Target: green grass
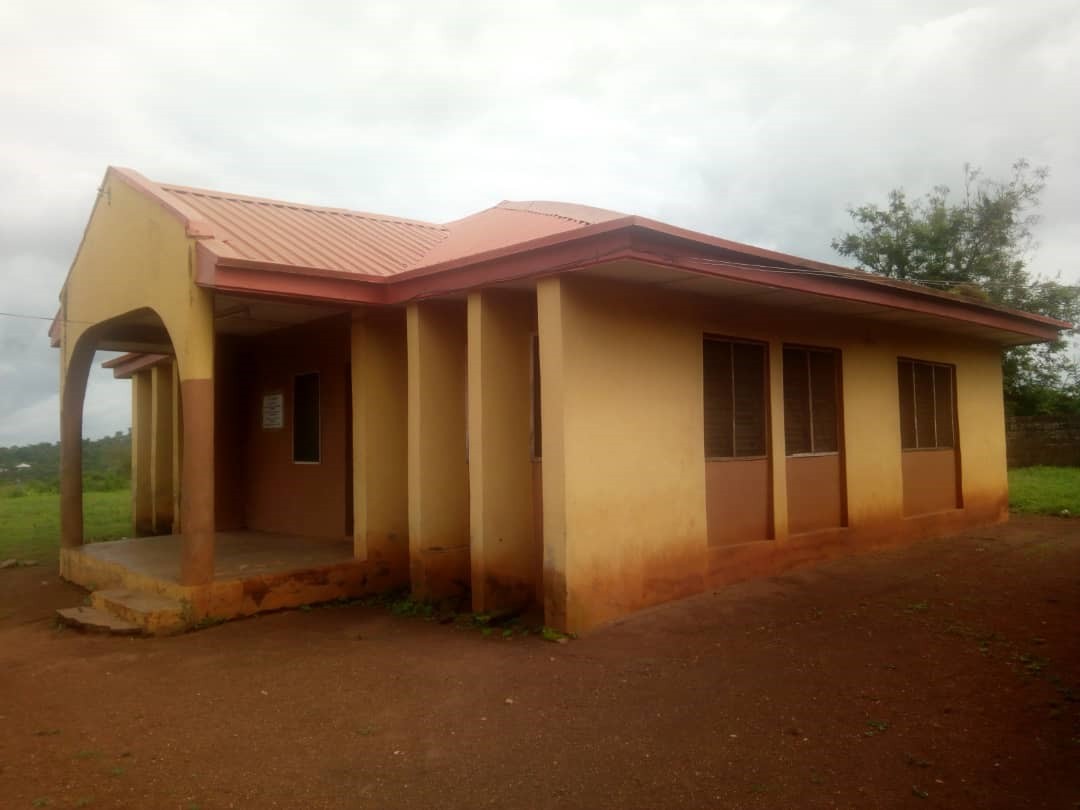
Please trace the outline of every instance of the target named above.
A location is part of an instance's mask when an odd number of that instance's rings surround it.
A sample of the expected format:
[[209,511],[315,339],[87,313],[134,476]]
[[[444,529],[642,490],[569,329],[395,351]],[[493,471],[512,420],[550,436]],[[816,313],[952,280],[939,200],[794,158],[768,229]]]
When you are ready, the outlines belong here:
[[1080,467],[1029,467],[1009,470],[1010,506],[1013,511],[1053,515],[1061,515],[1065,512],[1072,516],[1080,516]]
[[[38,560],[42,562],[57,559],[59,544],[59,496],[55,494],[28,494],[18,497],[10,497],[7,492],[0,492],[0,559],[13,558]],[[107,492],[88,492],[84,494],[85,535],[88,541],[108,540],[131,535],[131,492],[126,489]]]

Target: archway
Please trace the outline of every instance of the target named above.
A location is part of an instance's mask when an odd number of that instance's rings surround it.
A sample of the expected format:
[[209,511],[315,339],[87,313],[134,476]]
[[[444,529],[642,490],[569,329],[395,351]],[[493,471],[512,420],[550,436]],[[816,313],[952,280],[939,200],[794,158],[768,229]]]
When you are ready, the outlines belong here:
[[[133,380],[137,394],[133,399],[133,442],[143,442],[149,448],[138,471],[133,469],[133,522],[136,534],[171,534],[179,526],[184,533],[180,580],[186,584],[202,584],[213,580],[214,506],[213,441],[213,384],[211,379],[182,381],[184,358],[174,351],[174,341],[159,315],[151,308],[141,308],[94,325],[72,336],[73,344],[65,346],[61,401],[61,548],[76,549],[84,542],[82,431],[87,383],[96,350],[114,350],[128,353],[113,364],[124,366]],[[137,393],[146,388],[143,406]],[[141,455],[136,444],[135,464]],[[194,439],[183,440],[185,432]]]

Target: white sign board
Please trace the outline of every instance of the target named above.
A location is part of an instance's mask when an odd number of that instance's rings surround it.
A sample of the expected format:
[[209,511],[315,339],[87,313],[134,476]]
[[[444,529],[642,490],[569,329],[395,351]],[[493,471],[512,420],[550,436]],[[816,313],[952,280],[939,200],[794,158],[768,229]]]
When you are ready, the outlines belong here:
[[262,395],[262,428],[265,430],[275,430],[283,428],[283,394],[279,392]]

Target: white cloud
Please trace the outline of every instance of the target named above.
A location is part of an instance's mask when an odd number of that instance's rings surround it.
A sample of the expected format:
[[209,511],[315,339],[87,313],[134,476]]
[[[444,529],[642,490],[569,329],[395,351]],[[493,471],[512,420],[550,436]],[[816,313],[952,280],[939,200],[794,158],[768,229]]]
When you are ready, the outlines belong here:
[[[899,4],[763,2],[422,3],[401,1],[321,6],[297,2],[151,4],[113,1],[84,5],[8,0],[0,9],[0,108],[5,110],[0,171],[0,309],[49,316],[106,164],[130,165],[152,178],[435,220],[453,219],[504,198],[555,198],[605,206],[817,258],[836,260],[829,241],[849,224],[845,207],[880,199],[897,184],[917,193],[936,183],[958,180],[964,161],[1000,175],[1020,155],[1052,168],[1033,269],[1080,279],[1074,257],[1080,236],[1080,106],[1073,101],[1080,68],[1080,8],[1071,2],[912,2]],[[17,434],[55,436],[56,421],[42,417],[56,388],[56,360],[43,335],[48,324],[0,319],[0,364],[18,366],[20,385],[0,384],[0,443]]]

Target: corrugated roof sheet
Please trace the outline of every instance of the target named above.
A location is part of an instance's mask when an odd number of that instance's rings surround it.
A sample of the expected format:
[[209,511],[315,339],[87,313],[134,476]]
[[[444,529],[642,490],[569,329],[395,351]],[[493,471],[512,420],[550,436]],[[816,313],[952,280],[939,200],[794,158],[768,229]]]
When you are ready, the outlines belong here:
[[581,205],[548,201],[504,201],[488,209],[444,225],[341,209],[321,207],[153,182],[161,196],[200,219],[200,235],[212,237],[218,250],[224,245],[231,257],[267,264],[386,277],[410,270],[454,260],[623,217],[617,212]]
[[239,258],[266,263],[379,276],[389,276],[415,266],[431,248],[447,238],[447,228],[434,224],[345,210],[312,206],[163,184],[158,184],[163,193],[192,209],[210,225],[216,241],[225,245]]

